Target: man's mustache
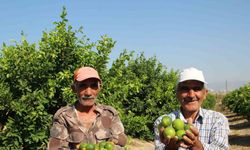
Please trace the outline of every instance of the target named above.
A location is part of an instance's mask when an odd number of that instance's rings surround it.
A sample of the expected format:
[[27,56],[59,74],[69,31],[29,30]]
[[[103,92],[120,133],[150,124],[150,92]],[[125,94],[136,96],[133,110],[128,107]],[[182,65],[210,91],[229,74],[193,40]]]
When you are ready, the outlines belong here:
[[197,101],[197,98],[185,98],[180,101],[184,102],[188,102]]
[[96,97],[92,96],[82,96],[81,99],[83,100],[94,99]]

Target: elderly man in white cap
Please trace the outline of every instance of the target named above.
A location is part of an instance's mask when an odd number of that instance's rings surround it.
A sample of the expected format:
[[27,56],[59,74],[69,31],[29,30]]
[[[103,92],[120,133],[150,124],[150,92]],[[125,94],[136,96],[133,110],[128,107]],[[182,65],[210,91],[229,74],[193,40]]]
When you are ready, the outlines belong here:
[[53,118],[53,124],[50,131],[50,139],[48,145],[48,150],[69,149],[79,149],[80,143],[88,144],[92,146],[95,144],[105,141],[111,141],[114,145],[114,150],[123,150],[126,143],[127,137],[124,132],[124,128],[117,111],[113,107],[105,105],[99,104],[96,101],[99,92],[101,88],[101,84],[102,82],[97,71],[91,67],[81,67],[74,72],[74,82],[72,86],[72,90],[76,93],[77,100],[73,106],[67,106],[63,107],[56,112]]
[[[173,150],[178,149],[201,150],[225,150],[229,149],[228,139],[229,129],[228,121],[226,117],[222,114],[214,111],[201,108],[202,103],[206,98],[208,91],[206,88],[206,82],[204,77],[202,71],[192,67],[183,70],[180,74],[179,80],[176,89],[176,95],[178,100],[180,104],[180,109],[175,111],[168,114],[163,115],[156,119],[154,124],[155,140],[155,150],[166,150],[164,149]],[[164,128],[158,128],[163,116],[169,116],[173,120],[180,119],[186,123],[192,124],[190,130],[186,130],[184,135],[180,141],[177,137],[167,137],[163,135]]]

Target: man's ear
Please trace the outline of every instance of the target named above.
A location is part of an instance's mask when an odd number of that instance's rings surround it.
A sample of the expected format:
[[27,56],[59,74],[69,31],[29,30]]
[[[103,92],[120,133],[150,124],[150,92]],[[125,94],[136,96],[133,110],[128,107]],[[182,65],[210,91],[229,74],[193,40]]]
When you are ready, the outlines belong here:
[[72,84],[71,87],[71,89],[74,90],[72,91],[76,93],[76,84]]
[[208,92],[208,91],[209,90],[205,89],[204,97],[204,101],[206,99]]
[[209,94],[208,93],[208,91],[209,90],[205,89],[205,95]]
[[99,81],[98,86],[99,86],[98,88],[99,92],[102,88],[102,85]]

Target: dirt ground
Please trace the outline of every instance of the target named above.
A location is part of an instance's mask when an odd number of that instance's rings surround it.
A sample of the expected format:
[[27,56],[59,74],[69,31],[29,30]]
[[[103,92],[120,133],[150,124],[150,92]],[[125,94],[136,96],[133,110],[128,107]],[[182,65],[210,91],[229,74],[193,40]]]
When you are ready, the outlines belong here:
[[250,124],[249,120],[242,116],[238,115],[235,113],[230,112],[227,108],[223,108],[221,102],[221,98],[218,98],[217,100],[216,107],[215,109],[220,112],[224,114],[228,119],[230,128],[229,139],[230,149],[233,150],[250,150]]
[[129,141],[130,144],[128,146],[128,150],[154,150],[155,146],[154,148],[154,143],[151,141],[147,141],[149,142],[137,139],[131,139],[130,143]]
[[[244,117],[231,112],[227,109],[222,107],[221,103],[221,99],[220,96],[217,100],[215,110],[220,112],[224,114],[228,119],[230,127],[229,141],[230,145],[230,150],[250,150],[250,122]],[[128,150],[154,150],[154,143],[151,141],[146,141],[135,139],[130,139],[129,145],[128,146]]]
[[229,120],[230,128],[229,140],[230,146],[232,150],[250,150],[250,122],[245,118],[234,113],[232,113],[228,111],[224,113],[228,119]]

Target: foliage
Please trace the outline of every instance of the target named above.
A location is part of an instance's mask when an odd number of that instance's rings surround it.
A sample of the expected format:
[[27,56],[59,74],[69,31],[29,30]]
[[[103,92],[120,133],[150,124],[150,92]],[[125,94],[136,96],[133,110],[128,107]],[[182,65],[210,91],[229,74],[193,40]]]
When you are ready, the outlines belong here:
[[222,101],[224,105],[228,107],[228,108],[234,112],[247,117],[250,118],[250,83],[247,84],[247,85],[240,87],[240,88],[233,91],[227,94],[226,95]]
[[215,106],[216,102],[216,95],[212,94],[213,93],[208,93],[207,96],[202,105],[203,108],[209,109],[213,110]]
[[20,43],[16,42],[12,45],[8,46],[4,44],[1,49],[0,60],[0,118],[0,149],[45,149],[48,141],[52,118],[53,114],[61,107],[65,105],[69,105],[75,103],[75,96],[70,87],[73,77],[73,71],[80,66],[92,66],[96,68],[100,74],[103,81],[102,91],[99,96],[99,102],[114,106],[120,113],[122,121],[124,124],[127,134],[137,138],[152,139],[153,135],[153,122],[158,116],[171,111],[178,106],[174,93],[174,85],[177,79],[177,72],[171,70],[167,73],[167,68],[157,61],[155,57],[147,59],[142,52],[138,57],[134,57],[134,52],[127,52],[125,49],[113,63],[109,69],[108,66],[110,53],[116,42],[106,35],[102,36],[97,42],[91,42],[83,33],[83,29],[73,30],[66,19],[67,13],[65,8],[63,8],[60,21],[54,22],[55,28],[48,32],[44,31],[41,40],[36,44],[30,44],[23,35]]
[[[82,28],[74,32],[69,24],[67,27],[66,11],[64,7],[61,17],[63,20],[53,23],[56,25],[55,29],[49,32],[43,32],[43,35],[38,47],[34,44],[29,44],[23,36],[21,43],[13,46],[6,46],[4,43],[1,51],[0,66],[0,86],[1,92],[0,96],[1,100],[0,102],[1,122],[4,126],[0,133],[0,145],[1,149],[5,149],[7,147],[13,149],[45,149],[49,134],[49,129],[51,124],[52,116],[58,108],[64,105],[73,103],[75,98],[70,88],[70,84],[72,84],[72,73],[77,67],[85,65],[95,66],[99,70],[105,69],[109,58],[108,56],[115,43],[112,39],[102,35],[101,39],[96,43],[90,43],[86,37],[79,38],[75,35],[82,32]],[[95,46],[99,47],[94,50]]]
[[137,58],[133,59],[133,52],[129,53],[124,51],[120,56],[113,64],[105,81],[103,94],[109,97],[106,98],[104,97],[101,98],[107,103],[112,105],[121,106],[123,115],[122,114],[122,119],[127,130],[131,136],[138,137],[146,139],[153,139],[153,123],[156,118],[160,115],[171,111],[177,108],[178,102],[175,97],[174,91],[177,78],[177,72],[171,71],[168,73],[161,63],[157,62],[156,58],[152,58],[146,59],[142,52]]

